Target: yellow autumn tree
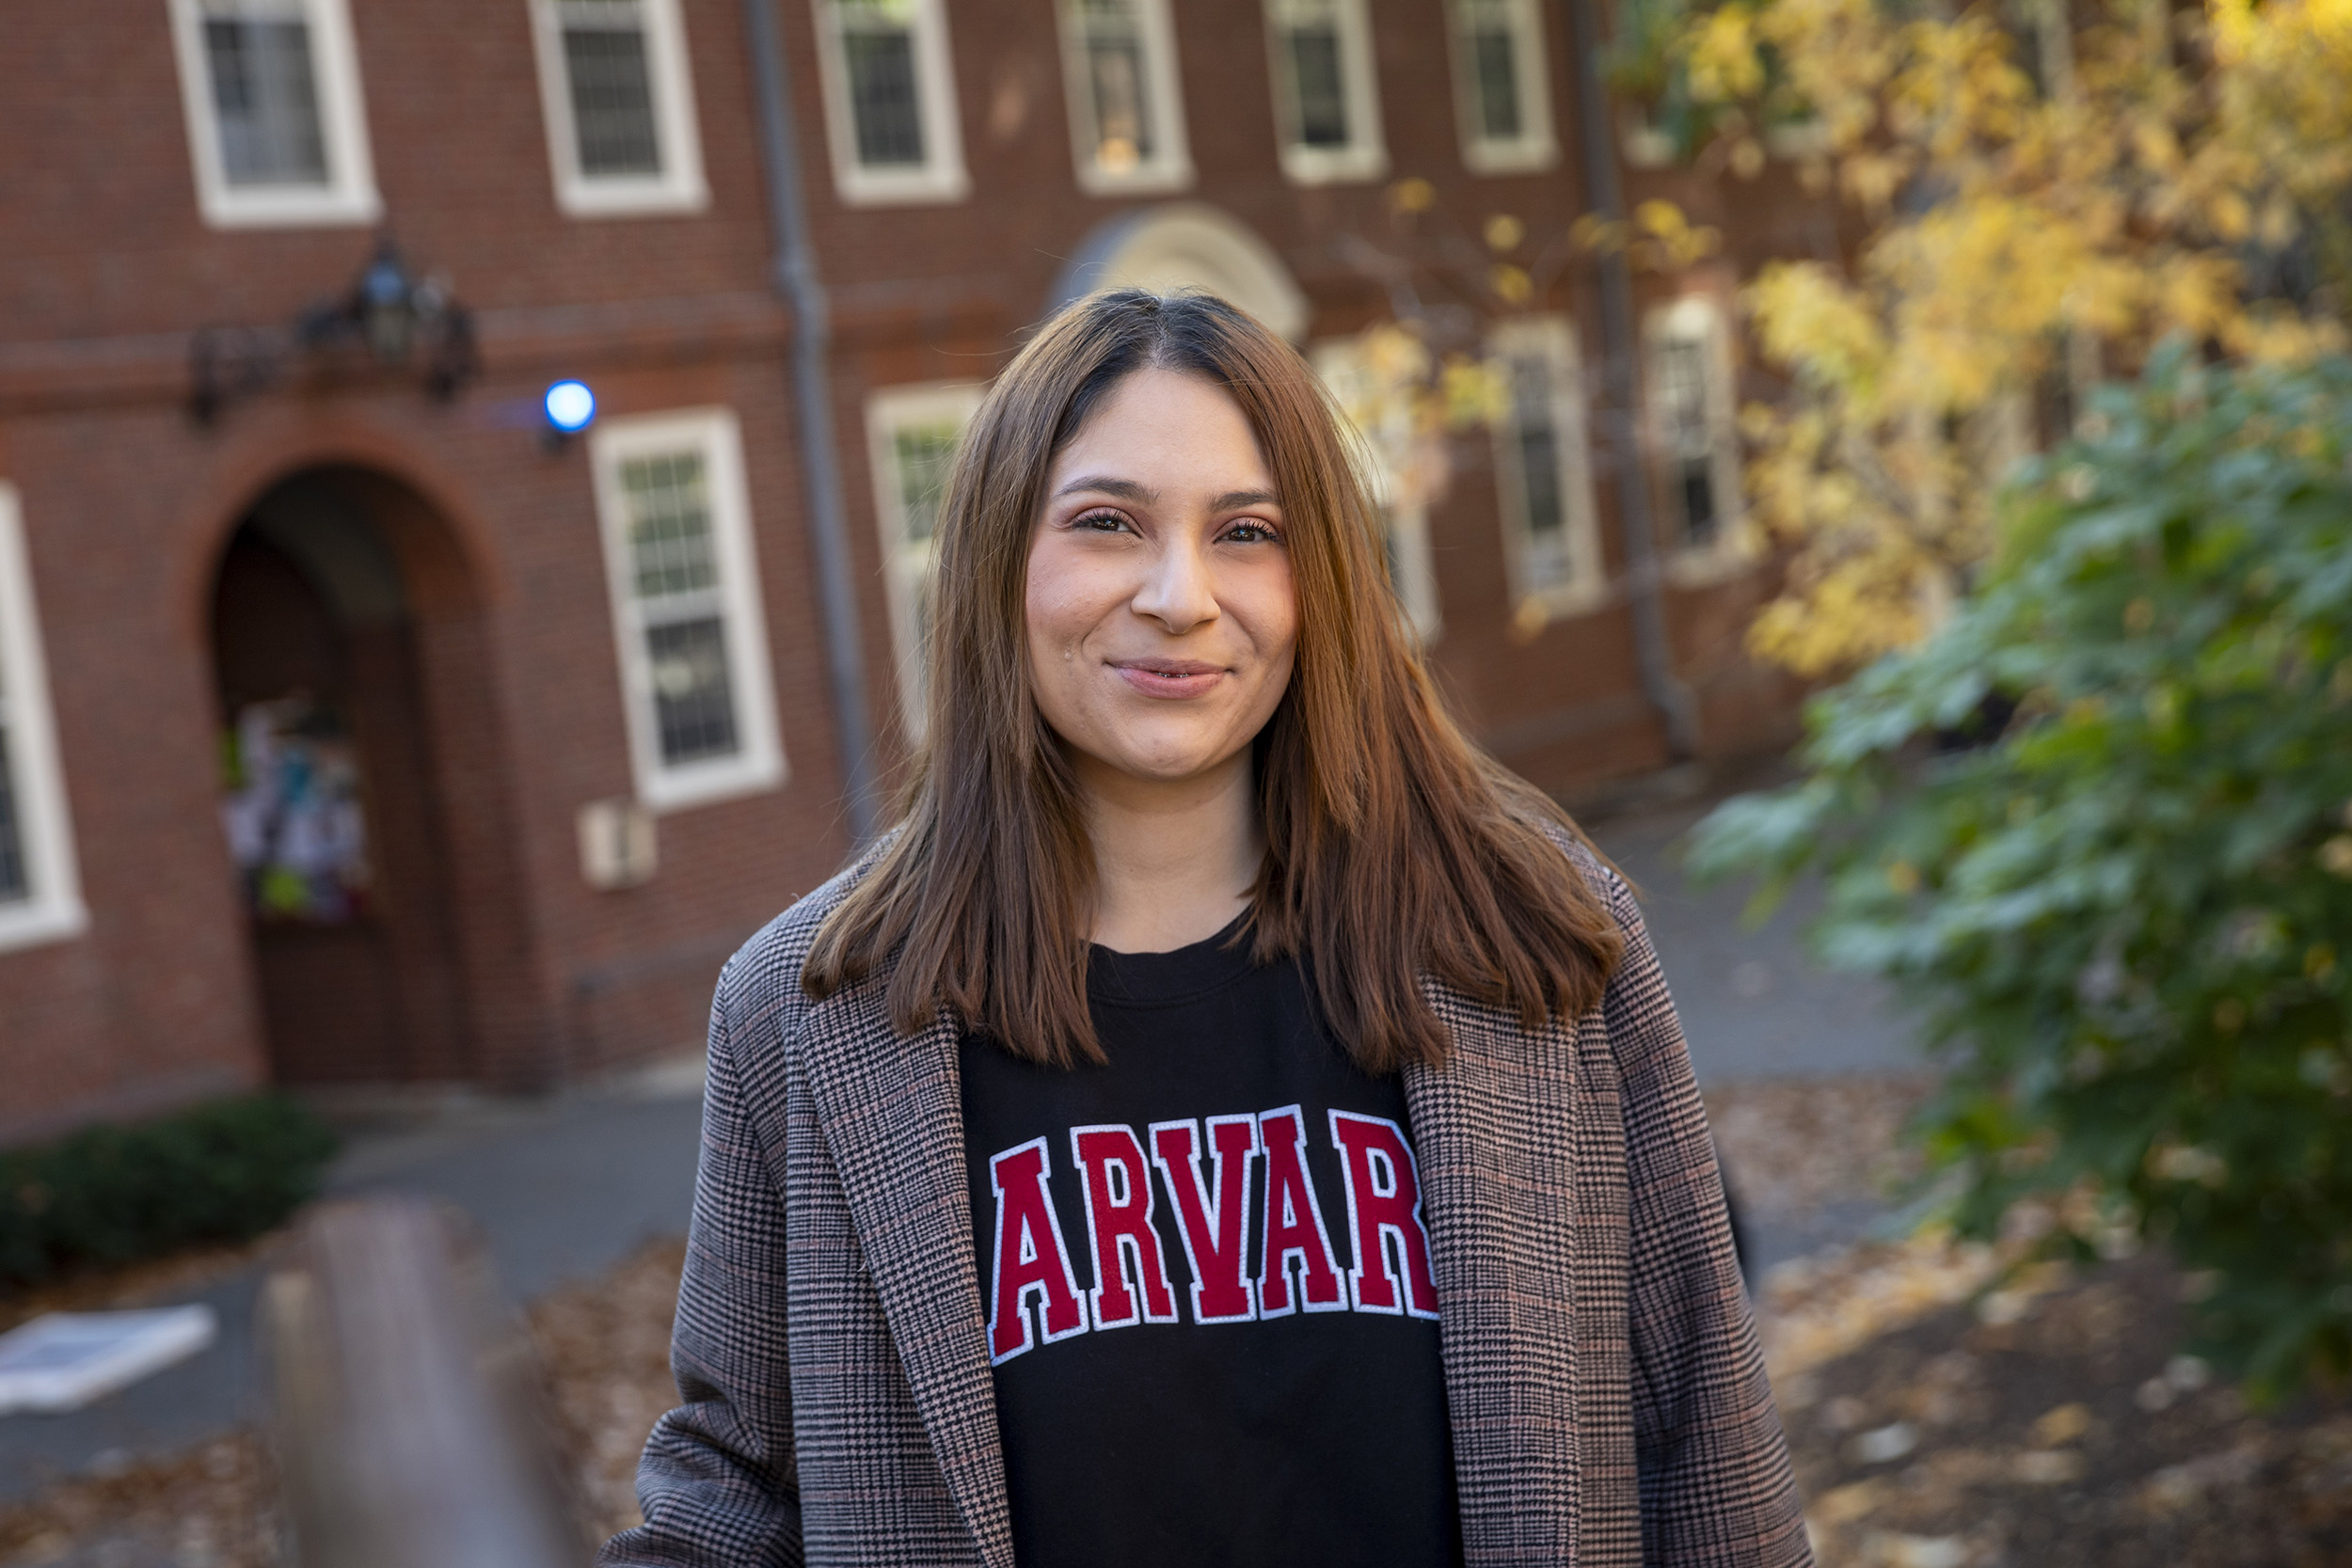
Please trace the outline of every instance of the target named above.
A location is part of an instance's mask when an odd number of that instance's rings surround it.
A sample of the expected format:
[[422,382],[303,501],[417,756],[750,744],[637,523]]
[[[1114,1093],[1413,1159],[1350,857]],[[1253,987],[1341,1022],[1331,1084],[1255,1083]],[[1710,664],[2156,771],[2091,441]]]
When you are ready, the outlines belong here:
[[[1332,356],[1323,366],[1340,405],[1363,437],[1386,502],[1407,510],[1427,507],[1444,496],[1452,479],[1455,440],[1470,431],[1494,427],[1511,416],[1510,371],[1486,346],[1495,325],[1537,308],[1562,274],[1601,252],[1623,249],[1637,271],[1674,275],[1720,251],[1723,236],[1711,227],[1692,224],[1671,201],[1645,200],[1628,219],[1611,223],[1589,214],[1557,233],[1537,234],[1515,213],[1491,212],[1471,230],[1437,208],[1437,189],[1425,179],[1410,176],[1388,187],[1391,245],[1354,233],[1341,237],[1340,253],[1387,292],[1391,312],[1362,328],[1343,356]],[[1453,264],[1436,267],[1424,258],[1435,249]],[[1423,260],[1407,260],[1408,248],[1423,251]]]
[[1680,30],[1674,56],[1713,135],[1734,139],[1729,168],[1756,167],[1760,127],[1811,119],[1815,148],[1800,170],[1813,190],[1835,194],[1858,221],[1847,261],[1785,261],[1765,266],[1745,290],[1760,353],[1790,378],[1790,397],[1745,411],[1753,523],[1789,552],[1787,586],[1752,626],[1753,651],[1810,676],[1838,673],[1922,638],[1994,543],[1995,493],[2010,464],[2082,412],[2099,377],[2129,371],[2165,335],[2185,334],[2214,355],[2241,359],[2299,358],[2344,344],[2344,285],[2352,279],[2352,0],[2214,0],[2201,12],[2158,0],[2037,0],[1934,11],[1868,0],[1730,0]]

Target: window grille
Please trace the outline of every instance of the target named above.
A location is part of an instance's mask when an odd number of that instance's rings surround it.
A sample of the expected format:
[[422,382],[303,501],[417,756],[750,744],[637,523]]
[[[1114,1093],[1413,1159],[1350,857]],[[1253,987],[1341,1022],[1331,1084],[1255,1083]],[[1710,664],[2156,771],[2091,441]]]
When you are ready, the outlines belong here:
[[926,161],[926,145],[914,25],[902,8],[862,0],[842,0],[837,8],[858,162],[869,167],[922,166]]
[[722,408],[618,418],[598,422],[591,438],[638,800],[654,810],[675,809],[772,786],[784,778],[738,423],[730,411]]
[[700,453],[680,452],[624,461],[620,469],[638,610],[644,643],[660,760],[665,767],[735,754],[739,747],[712,537],[706,462]]
[[1559,155],[1551,122],[1549,71],[1539,0],[1450,0],[1449,8],[1454,71],[1457,116],[1465,166],[1480,173],[1526,172],[1552,166]]
[[1281,156],[1286,173],[1295,182],[1310,183],[1376,178],[1387,171],[1387,157],[1381,134],[1370,22],[1362,0],[1267,0],[1267,17]]
[[1522,487],[1526,529],[1533,546],[1548,555],[1563,542],[1566,526],[1565,499],[1561,481],[1561,442],[1553,413],[1553,370],[1542,357],[1521,356],[1512,361],[1512,437],[1516,445]]
[[1344,148],[1351,141],[1341,37],[1336,18],[1327,15],[1291,24],[1286,30],[1296,117],[1295,138],[1300,145],[1320,149]]
[[1535,599],[1549,614],[1579,613],[1591,607],[1602,589],[1600,555],[1593,505],[1582,391],[1574,324],[1564,317],[1519,319],[1498,327],[1490,347],[1509,388],[1508,417],[1493,432],[1497,494],[1512,571],[1514,595],[1523,609]]
[[1714,474],[1717,458],[1716,421],[1711,416],[1706,340],[1694,336],[1662,337],[1657,344],[1654,362],[1669,479],[1682,548],[1704,549],[1716,543],[1722,524]]
[[325,185],[329,170],[308,20],[297,6],[257,12],[243,8],[225,14],[208,12],[202,29],[222,174],[231,187]]
[[646,20],[637,0],[564,0],[558,8],[579,170],[584,177],[657,176],[663,172]]
[[927,654],[932,625],[939,523],[958,442],[984,390],[977,384],[953,383],[886,388],[876,393],[868,404],[867,420],[875,485],[877,522],[887,581],[898,668],[902,721],[910,736],[920,738],[928,702]]
[[1472,88],[1474,119],[1481,138],[1499,141],[1517,140],[1525,131],[1518,78],[1519,42],[1510,7],[1471,0],[1464,7],[1464,38]]
[[1158,155],[1154,134],[1145,34],[1134,0],[1075,0],[1071,17],[1080,40],[1088,104],[1091,109],[1095,162],[1110,172],[1124,172]]
[[363,225],[380,218],[347,0],[166,0],[199,209],[206,224],[216,229]]
[[818,27],[819,70],[825,103],[829,147],[837,194],[850,205],[952,202],[968,196],[949,48],[947,0],[812,0]]

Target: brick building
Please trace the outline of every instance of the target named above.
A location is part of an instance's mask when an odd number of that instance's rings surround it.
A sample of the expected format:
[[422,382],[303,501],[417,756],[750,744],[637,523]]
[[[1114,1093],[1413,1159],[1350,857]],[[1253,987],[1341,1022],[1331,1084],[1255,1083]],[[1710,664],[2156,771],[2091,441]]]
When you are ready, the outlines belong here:
[[[1569,10],[1542,0],[96,0],[28,7],[0,60],[0,1141],[266,1082],[461,1080],[539,1087],[692,1041],[718,962],[759,922],[831,872],[852,844],[857,809],[903,760],[936,466],[989,374],[1054,302],[1105,280],[1200,281],[1232,294],[1345,377],[1351,336],[1407,297],[1440,299],[1494,214],[1518,221],[1534,297],[1506,314],[1449,303],[1442,317],[1508,358],[1515,412],[1492,438],[1463,439],[1443,498],[1391,518],[1398,580],[1474,731],[1530,778],[1565,790],[1668,761],[1670,734],[1645,685],[1614,474],[1636,450],[1660,546],[1666,659],[1697,699],[1696,747],[1733,752],[1785,734],[1788,693],[1737,657],[1756,573],[1738,553],[1729,281],[1754,256],[1818,245],[1784,168],[1738,188],[1628,167],[1629,197],[1669,193],[1734,239],[1720,264],[1637,286],[1643,394],[1630,414],[1589,413],[1602,349],[1595,266],[1556,243],[1586,207]],[[578,439],[551,438],[541,393],[566,377],[592,388],[597,417]],[[1400,228],[1391,191],[1425,180],[1432,209]]]

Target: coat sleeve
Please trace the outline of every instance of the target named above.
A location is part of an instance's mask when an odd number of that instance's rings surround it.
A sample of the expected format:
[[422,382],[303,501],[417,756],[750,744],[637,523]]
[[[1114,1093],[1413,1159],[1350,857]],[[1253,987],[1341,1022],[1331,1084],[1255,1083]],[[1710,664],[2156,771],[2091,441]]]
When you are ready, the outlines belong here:
[[803,1561],[799,1487],[793,1450],[786,1331],[785,1210],[781,1194],[768,1172],[738,1054],[736,976],[746,961],[740,955],[722,975],[713,1007],[698,1176],[673,1340],[672,1367],[682,1403],[658,1420],[641,1460],[636,1486],[645,1524],[612,1538],[597,1556],[598,1568],[762,1568]]
[[1624,879],[1604,869],[1599,876],[1626,942],[1622,963],[1604,998],[1604,1015],[1619,1069],[1630,1202],[1629,1322],[1644,1562],[1654,1568],[1801,1568],[1813,1562],[1785,1444],[1732,1241],[1721,1178],[1684,1038],[1643,918]]

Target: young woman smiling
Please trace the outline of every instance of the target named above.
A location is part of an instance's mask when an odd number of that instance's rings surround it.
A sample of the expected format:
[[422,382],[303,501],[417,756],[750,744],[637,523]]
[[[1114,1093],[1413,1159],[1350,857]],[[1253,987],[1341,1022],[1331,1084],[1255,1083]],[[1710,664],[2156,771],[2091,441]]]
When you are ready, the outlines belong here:
[[1447,716],[1388,590],[1373,512],[1330,402],[1294,351],[1214,297],[1112,292],[1070,306],[1002,373],[964,438],[943,507],[926,747],[896,831],[755,937],[724,969],[714,1006],[703,1159],[673,1355],[684,1404],[659,1423],[639,1475],[647,1523],[607,1544],[608,1564],[1652,1564],[1774,1567],[1810,1560],[1683,1042],[1631,895],[1554,805],[1475,750]]

